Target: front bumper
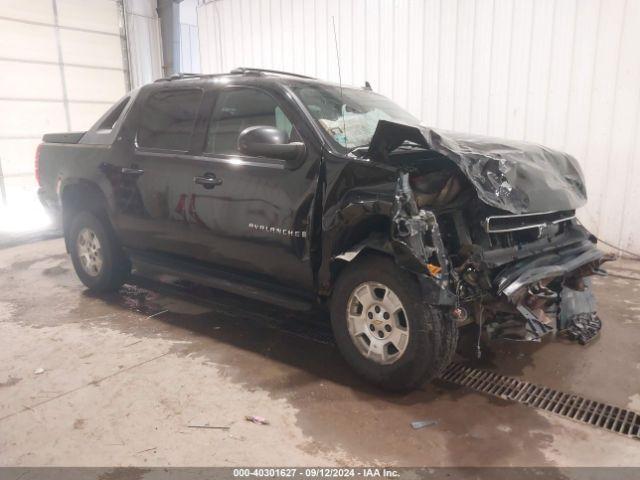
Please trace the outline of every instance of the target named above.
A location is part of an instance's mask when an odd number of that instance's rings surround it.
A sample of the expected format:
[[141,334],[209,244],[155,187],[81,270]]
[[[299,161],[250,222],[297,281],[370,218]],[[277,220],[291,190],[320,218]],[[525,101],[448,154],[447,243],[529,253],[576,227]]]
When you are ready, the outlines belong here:
[[494,282],[498,294],[503,294],[510,298],[524,287],[541,281],[558,277],[570,277],[580,273],[586,268],[589,275],[597,272],[602,263],[612,258],[600,250],[590,240],[584,240],[577,244],[562,248],[552,253],[544,254],[517,263],[499,273]]
[[494,338],[499,338],[530,341],[539,341],[541,337],[553,332],[564,334],[568,337],[586,343],[597,335],[600,329],[601,322],[596,313],[596,305],[590,286],[589,276],[604,273],[600,268],[601,264],[612,259],[612,256],[597,249],[594,243],[586,238],[574,244],[557,248],[554,252],[541,254],[514,263],[505,268],[494,277],[494,285],[496,296],[495,302],[503,316],[501,321],[496,321],[492,328]]

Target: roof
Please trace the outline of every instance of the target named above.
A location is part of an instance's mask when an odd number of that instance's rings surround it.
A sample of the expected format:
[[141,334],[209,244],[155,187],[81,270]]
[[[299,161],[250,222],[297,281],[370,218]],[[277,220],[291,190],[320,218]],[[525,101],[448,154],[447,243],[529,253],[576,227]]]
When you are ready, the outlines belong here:
[[180,84],[184,82],[193,83],[198,83],[214,81],[224,81],[227,79],[236,83],[259,85],[267,83],[272,84],[289,85],[309,83],[313,83],[339,86],[331,82],[295,73],[266,69],[239,67],[227,73],[210,74],[190,73],[180,73],[164,78],[156,80],[152,85],[157,85]]
[[239,67],[230,71],[229,73],[212,74],[196,73],[179,73],[166,77],[155,80],[154,83],[175,81],[179,80],[202,79],[245,76],[264,77],[290,77],[298,79],[318,80],[312,77],[294,73],[276,70],[243,67]]

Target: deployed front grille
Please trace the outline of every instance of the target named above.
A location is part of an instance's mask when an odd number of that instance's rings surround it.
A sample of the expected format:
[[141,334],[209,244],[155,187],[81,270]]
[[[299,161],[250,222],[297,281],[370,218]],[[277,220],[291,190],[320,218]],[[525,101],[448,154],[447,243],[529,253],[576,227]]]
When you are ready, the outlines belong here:
[[482,223],[484,229],[489,236],[492,247],[497,248],[509,247],[534,241],[544,236],[554,236],[562,232],[565,224],[575,217],[575,211],[560,211],[556,212],[550,212],[527,214],[505,214],[487,216]]

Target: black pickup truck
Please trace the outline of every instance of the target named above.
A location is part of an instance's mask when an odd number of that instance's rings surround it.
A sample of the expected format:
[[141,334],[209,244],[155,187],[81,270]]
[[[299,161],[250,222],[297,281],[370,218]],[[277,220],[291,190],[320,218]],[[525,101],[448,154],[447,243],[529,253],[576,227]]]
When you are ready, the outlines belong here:
[[243,68],[221,75],[177,75],[137,89],[115,104],[88,132],[46,134],[35,158],[41,203],[61,217],[67,247],[80,280],[93,291],[118,290],[133,269],[167,272],[191,281],[295,309],[327,308],[338,347],[354,369],[371,381],[389,389],[409,389],[438,375],[449,364],[456,348],[459,326],[473,324],[488,337],[535,341],[550,333],[563,333],[585,342],[601,329],[587,279],[609,258],[595,247],[596,239],[577,222],[574,211],[587,201],[583,176],[575,158],[539,145],[434,130],[370,88],[349,88],[294,74]]

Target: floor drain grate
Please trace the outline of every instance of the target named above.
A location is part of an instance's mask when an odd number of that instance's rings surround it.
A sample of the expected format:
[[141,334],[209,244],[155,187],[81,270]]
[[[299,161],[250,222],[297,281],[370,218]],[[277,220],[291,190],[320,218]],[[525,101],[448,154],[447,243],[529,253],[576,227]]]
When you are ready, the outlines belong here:
[[633,411],[596,401],[587,399],[579,395],[563,392],[485,370],[476,369],[457,363],[452,363],[441,376],[443,380],[481,392],[541,409],[583,423],[640,440],[640,414]]

